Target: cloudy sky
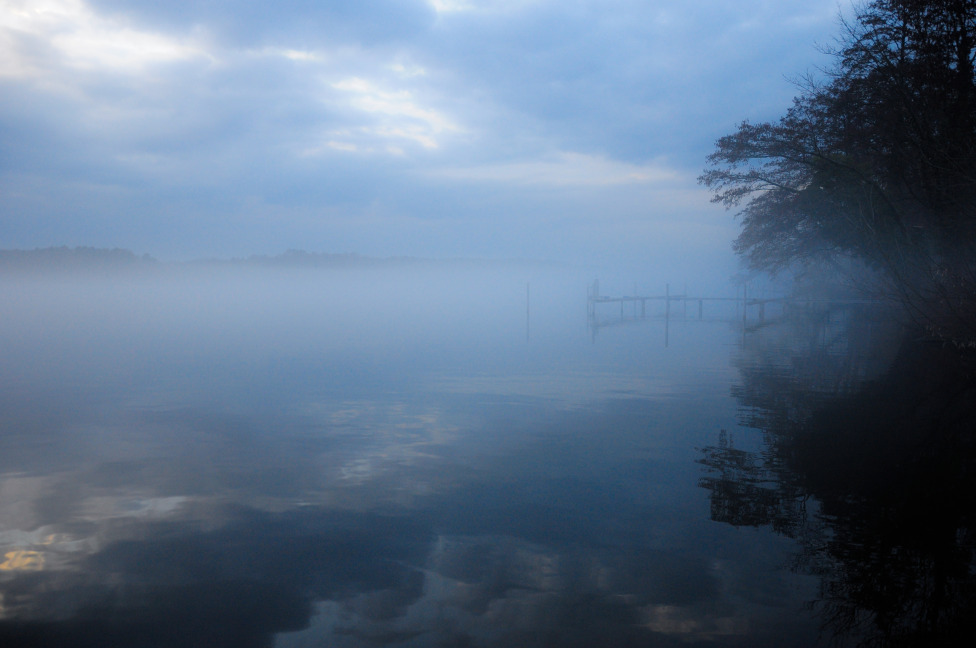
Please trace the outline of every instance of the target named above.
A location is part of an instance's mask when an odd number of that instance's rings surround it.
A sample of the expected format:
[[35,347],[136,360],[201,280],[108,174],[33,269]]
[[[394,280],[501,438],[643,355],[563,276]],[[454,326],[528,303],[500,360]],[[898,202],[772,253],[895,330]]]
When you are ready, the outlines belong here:
[[741,121],[776,118],[796,91],[789,80],[826,62],[817,45],[829,44],[838,30],[836,0],[280,0],[0,0],[0,248],[71,246],[121,247],[167,259],[278,253],[290,248],[384,256],[531,258],[595,263],[728,258],[736,223],[695,181],[714,142]]

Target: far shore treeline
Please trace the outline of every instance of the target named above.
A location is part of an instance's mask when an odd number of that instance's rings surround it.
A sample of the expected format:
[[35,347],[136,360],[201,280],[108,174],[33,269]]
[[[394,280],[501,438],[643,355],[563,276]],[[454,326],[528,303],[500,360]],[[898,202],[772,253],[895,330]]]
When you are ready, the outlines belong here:
[[180,267],[255,267],[278,268],[332,268],[421,266],[438,265],[491,266],[515,263],[538,265],[550,265],[537,261],[466,259],[429,259],[413,257],[374,257],[351,253],[320,253],[301,250],[291,250],[275,255],[253,255],[246,257],[224,259],[210,258],[181,262],[162,262],[148,254],[138,255],[130,250],[117,248],[73,247],[60,246],[28,250],[16,249],[0,250],[0,272],[53,272],[90,271],[121,272],[140,269]]
[[734,133],[719,139],[700,181],[714,192],[712,200],[740,210],[741,231],[733,247],[753,270],[785,273],[823,283],[827,277],[846,279],[864,292],[897,302],[915,325],[929,336],[969,347],[976,342],[976,3],[969,0],[874,0],[857,6],[853,18],[844,22],[832,53],[833,67],[799,81],[800,93],[779,121],[760,123],[743,122]]
[[113,269],[153,265],[157,261],[148,255],[139,256],[129,250],[117,248],[73,247],[50,247],[30,250],[12,249],[0,250],[0,271],[21,270],[68,270],[91,269]]

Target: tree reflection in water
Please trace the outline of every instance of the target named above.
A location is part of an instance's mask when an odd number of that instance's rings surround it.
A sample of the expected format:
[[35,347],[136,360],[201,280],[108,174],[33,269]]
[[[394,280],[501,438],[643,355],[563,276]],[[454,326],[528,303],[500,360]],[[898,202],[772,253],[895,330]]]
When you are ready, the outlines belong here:
[[733,436],[723,429],[716,445],[700,449],[705,472],[699,484],[710,491],[712,519],[738,526],[768,526],[799,543],[794,568],[821,577],[820,609],[827,629],[837,638],[854,638],[861,646],[958,645],[960,638],[976,636],[976,371],[976,353],[922,341],[894,330],[879,314],[862,307],[841,312],[796,313],[788,321],[745,335],[738,363],[740,382],[733,390],[740,403],[740,424],[762,433],[761,450],[749,451],[735,447]]

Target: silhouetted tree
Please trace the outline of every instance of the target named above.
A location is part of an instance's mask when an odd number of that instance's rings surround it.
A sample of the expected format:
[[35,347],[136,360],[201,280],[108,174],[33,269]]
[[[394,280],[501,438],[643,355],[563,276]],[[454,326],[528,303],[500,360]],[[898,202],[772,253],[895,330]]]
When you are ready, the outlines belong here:
[[845,27],[840,46],[833,52],[836,64],[823,81],[807,80],[791,108],[777,123],[742,123],[736,132],[720,139],[700,181],[715,191],[713,200],[731,207],[741,206],[742,230],[734,245],[751,267],[776,272],[798,264],[847,257],[859,258],[880,272],[896,295],[930,326],[951,335],[976,333],[976,171],[976,0],[875,0],[864,5]]

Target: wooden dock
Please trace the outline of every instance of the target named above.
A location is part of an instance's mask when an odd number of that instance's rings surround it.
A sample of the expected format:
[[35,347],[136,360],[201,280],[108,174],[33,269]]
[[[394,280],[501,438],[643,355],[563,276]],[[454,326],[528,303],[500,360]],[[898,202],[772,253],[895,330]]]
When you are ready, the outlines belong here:
[[[673,319],[690,319],[705,320],[705,303],[717,304],[722,303],[735,305],[734,315],[728,312],[716,319],[733,322],[741,322],[744,329],[766,325],[768,307],[778,306],[779,315],[792,308],[810,308],[816,306],[829,308],[840,305],[875,304],[880,302],[867,299],[811,299],[785,296],[761,297],[750,297],[747,285],[743,285],[741,295],[733,297],[723,296],[701,296],[671,293],[670,284],[666,284],[664,294],[608,296],[600,294],[599,281],[595,281],[587,288],[587,315],[589,327],[595,332],[599,328],[648,319],[648,303],[663,303],[664,313],[652,315],[652,319],[664,319],[666,326]],[[619,314],[608,314],[607,304],[619,306]],[[692,308],[692,318],[688,317],[689,303]],[[680,306],[680,314],[675,311]]]
[[[587,291],[587,312],[590,322],[600,325],[598,306],[606,304],[619,304],[619,318],[604,320],[607,325],[611,322],[628,321],[639,319],[647,319],[647,303],[664,302],[664,319],[672,317],[672,305],[680,305],[682,309],[682,317],[687,319],[687,309],[689,304],[697,308],[697,319],[704,320],[704,307],[706,302],[713,303],[723,302],[736,304],[738,312],[746,314],[748,307],[757,307],[760,321],[765,318],[766,304],[786,301],[784,297],[760,298],[749,298],[745,289],[742,297],[697,296],[685,294],[671,294],[669,283],[665,287],[665,293],[656,295],[638,295],[606,296],[600,294],[598,281],[594,281]],[[628,318],[626,307],[629,303],[631,314]]]

